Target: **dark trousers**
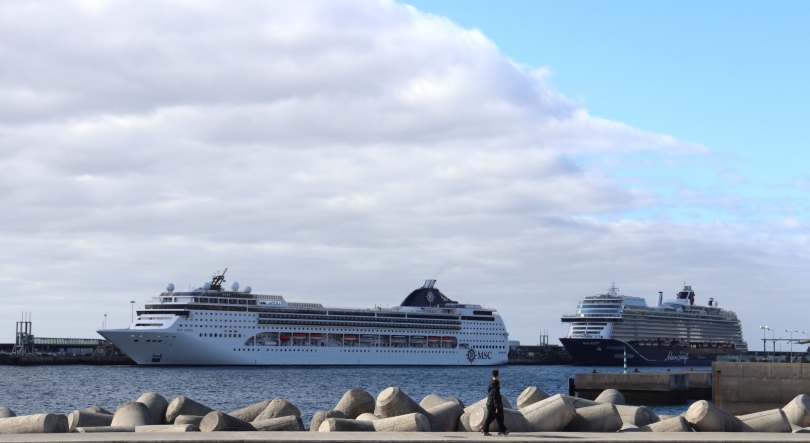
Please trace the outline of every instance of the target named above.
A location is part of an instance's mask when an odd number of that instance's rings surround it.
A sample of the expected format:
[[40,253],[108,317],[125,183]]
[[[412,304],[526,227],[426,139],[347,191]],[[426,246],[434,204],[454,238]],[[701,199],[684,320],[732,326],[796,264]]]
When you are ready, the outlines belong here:
[[484,423],[483,428],[485,433],[489,433],[489,428],[492,421],[496,420],[501,432],[506,430],[504,423],[504,417],[503,408],[499,408],[497,413],[494,412],[494,408],[487,407],[487,414]]

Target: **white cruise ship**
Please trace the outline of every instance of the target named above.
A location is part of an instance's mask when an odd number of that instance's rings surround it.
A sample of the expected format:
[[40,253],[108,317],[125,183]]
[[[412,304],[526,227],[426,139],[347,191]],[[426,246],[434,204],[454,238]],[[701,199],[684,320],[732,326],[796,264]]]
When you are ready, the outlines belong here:
[[240,291],[235,281],[229,291],[222,288],[225,279],[223,271],[200,288],[176,292],[172,284],[137,313],[137,317],[129,328],[97,331],[138,363],[144,365],[498,365],[508,363],[508,333],[500,315],[494,310],[477,305],[456,303],[434,287],[436,280],[430,280],[407,296],[400,306],[389,308],[376,307],[367,309],[326,307],[319,303],[288,302],[283,296],[252,294],[249,285]]
[[575,314],[564,315],[561,320],[570,324],[567,336],[560,339],[576,365],[622,365],[626,354],[628,364],[634,366],[664,366],[709,365],[721,355],[735,355],[747,352],[747,345],[743,338],[740,321],[734,312],[720,308],[711,297],[706,305],[696,304],[696,296],[691,286],[686,285],[673,299],[663,300],[663,293],[659,292],[657,306],[647,306],[644,298],[621,295],[613,284],[607,293],[584,297],[579,303]]

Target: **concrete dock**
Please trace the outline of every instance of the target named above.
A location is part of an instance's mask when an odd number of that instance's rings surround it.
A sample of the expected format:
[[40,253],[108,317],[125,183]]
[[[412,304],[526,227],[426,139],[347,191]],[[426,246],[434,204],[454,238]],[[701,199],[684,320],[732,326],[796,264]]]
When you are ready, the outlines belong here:
[[484,436],[476,432],[463,433],[363,432],[320,433],[300,432],[219,432],[217,433],[153,433],[147,434],[125,433],[69,434],[34,434],[0,435],[0,443],[10,443],[103,442],[107,443],[126,442],[158,442],[162,443],[189,442],[241,443],[248,442],[305,443],[372,443],[383,442],[446,443],[451,441],[488,442],[508,441],[512,443],[545,443],[596,442],[600,443],[621,442],[665,442],[672,443],[685,442],[789,442],[810,440],[807,434],[776,433],[598,433],[545,432],[541,433],[514,433],[507,436]]

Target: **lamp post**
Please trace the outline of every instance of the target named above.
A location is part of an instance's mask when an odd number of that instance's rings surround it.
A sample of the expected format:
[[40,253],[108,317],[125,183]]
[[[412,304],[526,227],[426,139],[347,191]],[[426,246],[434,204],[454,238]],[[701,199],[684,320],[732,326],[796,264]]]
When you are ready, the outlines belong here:
[[104,322],[103,329],[107,330],[106,329],[106,325],[107,315],[105,312],[104,317]]
[[790,346],[791,344],[790,351],[790,361],[792,362],[793,357],[792,354],[792,348],[793,344],[792,339],[792,333],[797,332],[799,331],[797,330],[792,330],[794,331],[788,330],[787,329],[784,331],[790,333]]
[[134,322],[134,307],[135,301],[130,301],[131,305],[131,322]]
[[763,359],[767,358],[766,357],[766,330],[770,330],[770,328],[766,325],[764,326],[758,326],[760,327],[758,328],[763,330]]

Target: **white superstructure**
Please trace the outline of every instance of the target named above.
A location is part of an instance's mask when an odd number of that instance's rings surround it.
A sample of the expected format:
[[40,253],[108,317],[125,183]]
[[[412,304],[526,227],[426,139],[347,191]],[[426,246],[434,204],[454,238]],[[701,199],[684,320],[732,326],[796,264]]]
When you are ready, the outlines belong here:
[[455,303],[434,287],[436,280],[427,280],[422,287],[414,291],[398,307],[369,309],[326,307],[319,303],[287,302],[283,296],[252,294],[249,286],[240,291],[237,283],[223,291],[224,271],[200,288],[186,291],[174,291],[173,285],[137,312],[137,318],[128,329],[97,331],[138,363],[146,365],[497,365],[507,363],[509,348],[505,325],[497,311],[477,305]]

